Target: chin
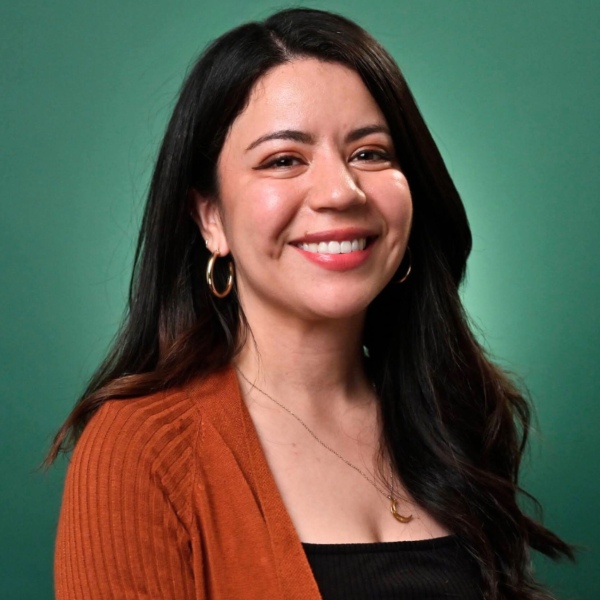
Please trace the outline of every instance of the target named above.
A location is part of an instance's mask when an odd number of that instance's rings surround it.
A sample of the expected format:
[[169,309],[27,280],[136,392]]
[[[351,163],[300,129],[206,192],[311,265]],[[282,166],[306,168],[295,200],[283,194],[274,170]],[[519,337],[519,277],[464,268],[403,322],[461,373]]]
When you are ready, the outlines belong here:
[[343,301],[324,303],[311,307],[310,311],[316,320],[328,320],[333,321],[350,319],[362,316],[366,311],[368,306],[373,298],[363,299],[360,301],[350,301],[346,297]]

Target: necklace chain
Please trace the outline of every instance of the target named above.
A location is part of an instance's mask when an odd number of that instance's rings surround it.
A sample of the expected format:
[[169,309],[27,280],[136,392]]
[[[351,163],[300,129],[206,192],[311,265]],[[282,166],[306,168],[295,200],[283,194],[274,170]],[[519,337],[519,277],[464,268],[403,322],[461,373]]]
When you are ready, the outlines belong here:
[[394,484],[393,469],[390,461],[390,488],[389,492],[378,485],[374,477],[370,477],[362,470],[344,457],[320,439],[308,425],[294,412],[248,379],[243,372],[236,367],[236,370],[240,375],[248,384],[285,411],[298,421],[307,432],[323,447],[341,460],[348,466],[357,472],[367,481],[381,494],[385,496],[391,503],[391,513],[397,520],[403,523],[408,523],[413,519],[412,515],[404,516],[397,512],[397,500],[394,495]]

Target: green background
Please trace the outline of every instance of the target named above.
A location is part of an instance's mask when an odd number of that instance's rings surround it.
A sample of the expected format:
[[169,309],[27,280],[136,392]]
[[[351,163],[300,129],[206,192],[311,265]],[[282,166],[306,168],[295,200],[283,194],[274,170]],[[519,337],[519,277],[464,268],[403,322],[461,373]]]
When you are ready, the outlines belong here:
[[[531,451],[524,468],[524,483],[544,503],[546,523],[572,542],[585,546],[577,566],[537,563],[538,573],[566,598],[600,599],[598,556],[600,488],[597,463],[600,450],[598,431],[600,260],[598,248],[600,3],[596,1],[381,0],[376,3],[331,1],[299,3],[341,12],[358,21],[391,51],[403,69],[465,200],[476,240],[465,293],[466,305],[488,348],[502,364],[524,378],[539,413]],[[280,5],[269,2],[124,0],[3,1],[0,15],[1,165],[2,214],[0,244],[1,368],[0,461],[0,598],[52,598],[52,550],[64,472],[64,461],[46,474],[35,471],[52,437],[111,340],[123,309],[135,235],[157,145],[178,88],[191,61],[209,40],[242,21],[264,17]]]

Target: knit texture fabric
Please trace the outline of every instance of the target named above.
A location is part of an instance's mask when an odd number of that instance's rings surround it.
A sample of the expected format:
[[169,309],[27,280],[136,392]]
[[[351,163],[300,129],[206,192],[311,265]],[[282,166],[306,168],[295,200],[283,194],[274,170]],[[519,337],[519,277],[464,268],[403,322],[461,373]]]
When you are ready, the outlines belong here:
[[74,451],[68,471],[57,535],[55,561],[56,600],[145,599],[168,600],[209,599],[213,600],[260,599],[318,600],[320,595],[300,541],[276,487],[249,414],[243,402],[232,367],[188,387],[143,398],[106,402],[86,427]]
[[[75,449],[67,475],[57,535],[55,561],[56,600],[272,600],[317,600],[322,598],[306,554],[280,496],[249,413],[243,401],[234,370],[229,368],[183,388],[146,397],[105,403],[87,425]],[[364,598],[441,598],[450,596],[398,594],[423,578],[423,585],[441,572],[440,565],[425,554],[414,553],[404,566],[392,555],[337,556],[317,545],[309,554],[325,600]],[[465,564],[450,560],[451,569],[472,578]],[[375,550],[378,544],[358,544]],[[477,596],[457,594],[464,599]]]

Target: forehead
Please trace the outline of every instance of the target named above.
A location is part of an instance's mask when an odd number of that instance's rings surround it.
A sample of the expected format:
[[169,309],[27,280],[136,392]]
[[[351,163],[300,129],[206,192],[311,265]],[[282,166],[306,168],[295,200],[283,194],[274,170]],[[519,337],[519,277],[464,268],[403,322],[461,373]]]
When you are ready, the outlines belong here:
[[367,124],[380,123],[385,126],[385,118],[360,77],[355,71],[341,64],[326,62],[311,58],[302,58],[274,67],[258,80],[251,91],[247,105],[233,123],[228,138],[238,138],[246,143],[252,136],[262,135],[272,129],[296,129],[318,135],[339,132]]
[[[352,89],[356,91],[362,87],[368,93],[359,75],[352,69],[340,63],[328,62],[313,58],[298,58],[277,66],[266,72],[255,84],[250,95],[249,104],[253,102],[259,102],[266,99],[273,94],[296,95],[300,92],[310,95],[316,93],[324,88],[339,88],[343,90]],[[312,82],[310,86],[304,86],[308,82]]]

